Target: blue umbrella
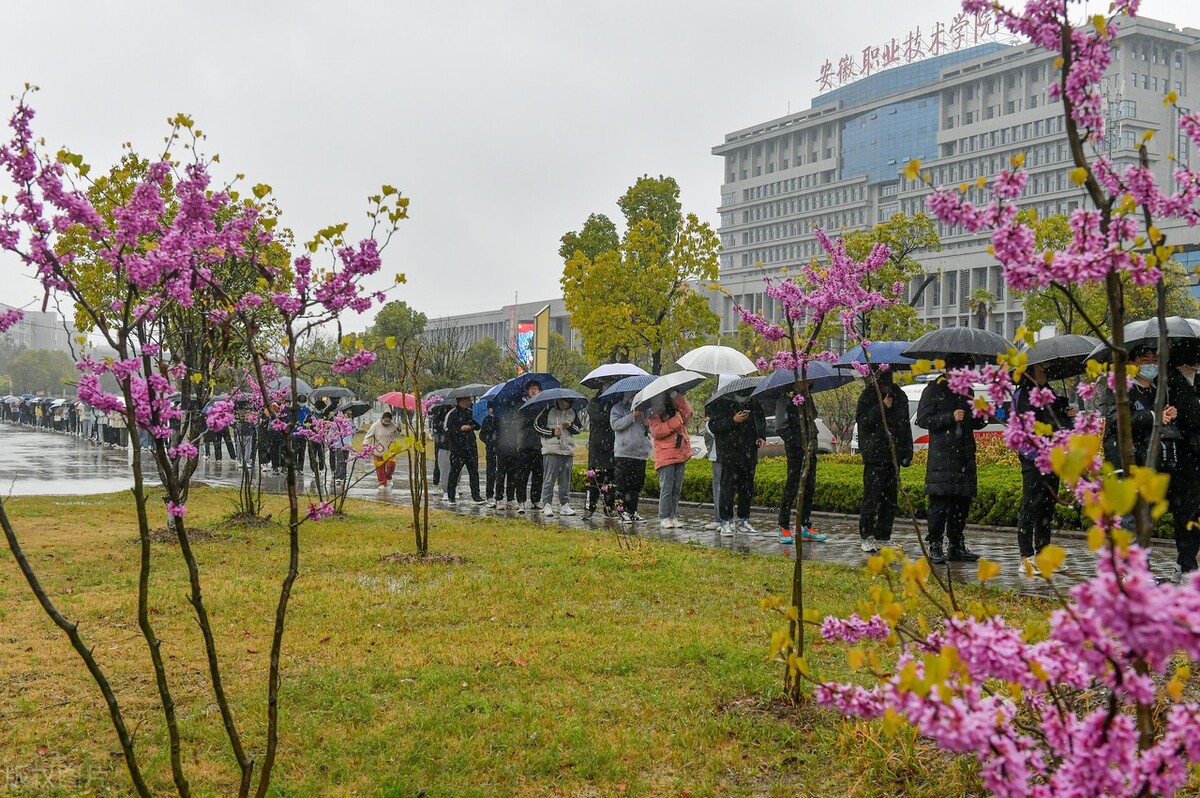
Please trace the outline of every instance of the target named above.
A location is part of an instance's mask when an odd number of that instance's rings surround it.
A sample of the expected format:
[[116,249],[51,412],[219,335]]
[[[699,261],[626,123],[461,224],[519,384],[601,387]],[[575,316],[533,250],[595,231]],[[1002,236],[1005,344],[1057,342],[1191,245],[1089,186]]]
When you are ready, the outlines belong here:
[[[807,364],[806,373],[810,393],[816,393],[832,389],[853,382],[853,376],[836,370],[831,366],[821,361],[812,361]],[[776,369],[751,394],[752,398],[760,398],[791,389],[795,383],[795,375],[791,369]]]
[[580,410],[587,406],[587,397],[571,389],[561,388],[552,388],[541,392],[536,396],[527,400],[519,409],[524,413],[535,414],[545,407],[554,403],[561,399],[570,401],[575,410]]
[[647,374],[626,377],[613,384],[599,395],[600,400],[618,401],[626,393],[631,392],[635,393],[653,382],[656,376]]
[[487,407],[488,403],[493,401],[496,393],[500,390],[504,383],[499,383],[488,389],[472,406],[472,413],[473,417],[476,422],[482,424],[487,415]]
[[846,352],[837,362],[835,368],[853,368],[855,364],[867,363],[872,364],[887,364],[895,368],[908,367],[917,361],[913,358],[903,355],[904,350],[910,346],[910,342],[904,341],[873,341],[865,349],[861,344]]
[[526,388],[530,382],[538,382],[544,390],[558,388],[561,384],[556,378],[547,373],[529,372],[518,376],[502,384],[492,398],[496,410],[506,409],[510,406],[515,405],[521,397],[525,394]]

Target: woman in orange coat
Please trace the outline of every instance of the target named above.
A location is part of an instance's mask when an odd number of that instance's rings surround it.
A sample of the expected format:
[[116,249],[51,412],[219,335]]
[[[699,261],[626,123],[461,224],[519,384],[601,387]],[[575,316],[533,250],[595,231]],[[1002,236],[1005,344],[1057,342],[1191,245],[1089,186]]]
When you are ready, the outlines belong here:
[[678,504],[681,495],[685,466],[693,451],[685,424],[692,418],[693,411],[683,395],[671,390],[668,395],[663,407],[651,415],[649,426],[653,444],[653,455],[660,486],[659,516],[661,528],[683,527],[683,523],[677,518]]

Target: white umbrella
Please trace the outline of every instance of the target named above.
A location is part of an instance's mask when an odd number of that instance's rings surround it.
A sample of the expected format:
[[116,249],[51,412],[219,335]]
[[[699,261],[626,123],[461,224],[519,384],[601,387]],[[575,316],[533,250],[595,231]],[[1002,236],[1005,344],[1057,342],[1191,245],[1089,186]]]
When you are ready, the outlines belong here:
[[682,393],[698,385],[708,378],[704,375],[685,370],[661,376],[656,379],[636,394],[633,399],[632,405],[634,409],[643,409],[656,398],[672,390]]
[[617,379],[630,376],[647,375],[645,370],[633,364],[627,363],[614,363],[601,365],[589,372],[579,383],[583,386],[589,388],[599,388],[602,381],[608,379]]
[[757,371],[757,366],[745,355],[732,347],[713,345],[705,345],[687,352],[676,361],[679,366],[692,371],[715,375],[724,374],[735,374],[741,376]]

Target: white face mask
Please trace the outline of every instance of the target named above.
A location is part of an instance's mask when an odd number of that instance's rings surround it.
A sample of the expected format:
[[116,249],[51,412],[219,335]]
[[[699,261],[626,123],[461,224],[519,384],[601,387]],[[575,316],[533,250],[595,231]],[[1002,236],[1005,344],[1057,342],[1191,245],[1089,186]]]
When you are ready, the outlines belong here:
[[1139,367],[1138,377],[1152,382],[1158,375],[1158,366],[1155,364],[1146,364]]

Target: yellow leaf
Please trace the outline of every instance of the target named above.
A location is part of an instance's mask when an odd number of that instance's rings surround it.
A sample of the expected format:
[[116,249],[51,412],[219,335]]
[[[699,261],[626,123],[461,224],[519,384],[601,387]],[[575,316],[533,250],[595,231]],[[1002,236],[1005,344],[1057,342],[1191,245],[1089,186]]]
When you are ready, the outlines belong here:
[[986,187],[987,181],[985,177],[981,175],[977,178],[976,182],[976,186],[981,189]]
[[1155,134],[1155,130],[1148,130],[1143,133],[1141,138],[1141,142],[1143,145],[1149,142],[1153,138]]
[[1025,153],[1019,153],[1010,159],[1010,164],[1012,168],[1017,169],[1022,167],[1025,161]]
[[385,338],[385,344],[388,349],[394,349],[396,345],[396,340],[394,336],[389,336]]
[[882,557],[878,556],[873,556],[867,559],[866,571],[870,576],[877,576],[881,572],[884,566],[884,561]]
[[820,611],[811,608],[805,610],[803,614],[804,621],[808,623],[815,623],[821,620]]
[[795,621],[799,619],[799,613],[798,608],[794,605],[792,605],[787,607],[783,614],[786,619],[790,621]]
[[907,179],[912,180],[918,179],[920,175],[921,161],[918,159],[914,159],[909,161],[904,170],[904,175]]
[[1064,67],[1065,62],[1064,58],[1060,56],[1055,59],[1053,63],[1054,69],[1060,70]]
[[1089,173],[1085,167],[1077,167],[1069,172],[1069,177],[1075,185],[1080,186],[1086,182]]
[[969,189],[968,183],[964,182],[960,184],[959,189],[960,193],[966,193]]
[[1103,14],[1096,14],[1092,16],[1091,21],[1098,34],[1102,37],[1106,35],[1107,29],[1107,21]]
[[1138,496],[1138,486],[1134,480],[1122,479],[1110,473],[1103,481],[1101,491],[1101,498],[1109,515],[1118,516],[1123,516],[1132,511]]
[[893,709],[889,707],[885,711],[882,722],[883,733],[889,737],[894,736],[904,722],[900,715]]
[[195,384],[200,384],[203,380],[203,376],[199,373],[194,373],[189,376],[189,379]]
[[943,370],[946,368],[945,359],[935,359],[933,362],[933,368],[936,370]]
[[925,359],[918,359],[911,367],[911,371],[914,376],[919,376],[929,374],[932,369],[930,361]]
[[1164,97],[1163,101],[1164,107],[1172,105],[1178,101],[1178,95],[1176,91],[1172,90]]
[[1097,551],[1103,546],[1106,540],[1104,529],[1098,526],[1093,526],[1088,530],[1087,545],[1091,551]]
[[323,377],[319,377],[314,380],[314,384],[317,386],[322,386],[325,382],[325,378]]
[[1184,686],[1182,682],[1173,679],[1164,686],[1166,691],[1173,701],[1177,702],[1181,700]]
[[1036,660],[1032,660],[1030,663],[1030,671],[1039,681],[1046,682],[1049,680],[1049,674],[1041,663]]
[[1001,566],[997,563],[989,561],[985,559],[980,559],[978,565],[978,577],[981,582],[985,582],[995,578],[1001,573]]
[[1066,551],[1061,547],[1054,544],[1050,544],[1042,549],[1042,551],[1035,556],[1035,564],[1040,572],[1047,577],[1051,576],[1060,569],[1066,557]]
[[847,654],[849,667],[855,671],[861,669],[865,660],[865,651],[860,647],[852,647]]

